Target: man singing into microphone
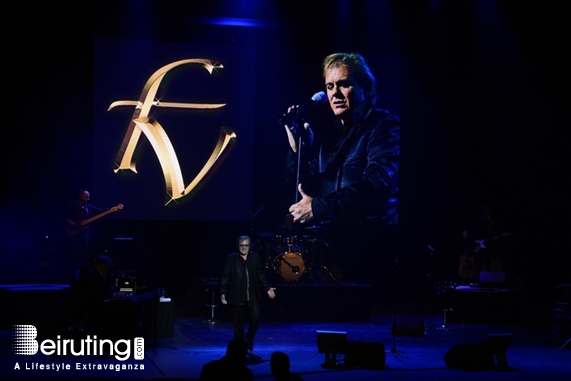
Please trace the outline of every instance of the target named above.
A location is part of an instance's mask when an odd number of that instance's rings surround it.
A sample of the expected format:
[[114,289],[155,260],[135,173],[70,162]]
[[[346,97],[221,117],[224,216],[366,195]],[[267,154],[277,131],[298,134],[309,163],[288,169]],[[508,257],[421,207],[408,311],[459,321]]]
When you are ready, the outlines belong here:
[[[299,180],[298,189],[302,198],[288,209],[296,222],[317,224],[324,222],[336,222],[379,221],[383,224],[397,224],[397,190],[400,120],[386,111],[375,107],[376,81],[363,57],[355,53],[335,53],[326,57],[322,64],[327,99],[336,119],[332,128],[319,130],[323,133],[314,135],[309,125],[299,118],[298,106],[290,107],[282,120],[289,121],[284,124],[291,150],[288,155],[288,166],[292,173],[297,173]],[[301,153],[297,151],[301,135]]]
[[[250,250],[251,244],[250,238],[246,236],[240,236],[237,240],[238,251],[228,255],[226,258],[220,284],[221,298],[222,304],[230,304],[235,339],[245,340],[250,351],[254,348],[253,340],[259,325],[260,313],[260,301],[262,292],[266,292],[272,300],[275,296],[275,289],[269,286],[260,261],[259,255]],[[246,313],[249,317],[248,333],[244,336]]]

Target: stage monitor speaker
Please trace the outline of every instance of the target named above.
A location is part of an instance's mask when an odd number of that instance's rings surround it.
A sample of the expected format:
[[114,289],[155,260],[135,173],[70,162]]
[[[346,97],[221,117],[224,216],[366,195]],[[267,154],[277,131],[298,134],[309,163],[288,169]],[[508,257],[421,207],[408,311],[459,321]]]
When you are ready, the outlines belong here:
[[383,343],[377,342],[350,342],[347,343],[347,351],[345,355],[345,366],[350,368],[373,369],[384,369],[386,361],[385,347],[384,347]]
[[316,330],[318,353],[322,353],[325,354],[325,362],[321,366],[324,368],[336,368],[338,365],[337,355],[342,354],[346,354],[347,346],[347,333],[338,331],[324,331]]
[[496,358],[497,363],[496,365],[500,368],[507,368],[508,366],[507,358],[506,353],[512,338],[513,334],[509,333],[498,333],[496,334],[488,334],[486,342],[492,353]]
[[394,335],[407,336],[416,336],[421,337],[425,335],[426,327],[423,318],[418,316],[414,317],[408,316],[396,316],[396,325],[393,325],[390,332]]
[[489,334],[485,343],[463,343],[455,345],[445,354],[444,359],[446,365],[453,369],[470,370],[489,370],[493,369],[497,366],[498,369],[506,369],[508,366],[506,354],[507,349],[511,341],[512,336],[511,332],[506,334]]

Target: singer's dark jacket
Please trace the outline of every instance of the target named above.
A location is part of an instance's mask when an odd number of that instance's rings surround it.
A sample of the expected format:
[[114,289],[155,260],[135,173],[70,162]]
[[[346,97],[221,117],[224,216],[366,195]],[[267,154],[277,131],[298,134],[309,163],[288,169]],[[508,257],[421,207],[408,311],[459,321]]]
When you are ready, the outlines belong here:
[[[316,142],[304,151],[302,146],[300,170],[300,181],[304,190],[311,190],[316,181],[320,182],[318,187],[313,187],[312,211],[316,222],[337,222],[381,220],[388,224],[396,224],[398,219],[397,202],[398,189],[397,185],[399,162],[400,122],[399,118],[381,109],[376,109],[368,102],[364,102],[353,111],[353,125],[343,125],[338,119],[334,124],[340,131],[340,139],[330,144],[324,143],[324,138],[320,144],[316,133]],[[297,154],[290,149],[288,156],[288,167],[293,174],[297,169]]]
[[[246,282],[246,275],[242,267],[238,261],[243,261],[238,252],[235,252],[228,255],[226,258],[220,284],[220,292],[225,295],[227,302],[231,305],[237,304],[240,300],[240,285]],[[261,264],[259,255],[255,252],[249,251],[246,263],[248,267],[248,271],[253,280],[254,292],[259,301],[261,300],[262,292],[266,292],[271,288],[268,283],[263,267]]]

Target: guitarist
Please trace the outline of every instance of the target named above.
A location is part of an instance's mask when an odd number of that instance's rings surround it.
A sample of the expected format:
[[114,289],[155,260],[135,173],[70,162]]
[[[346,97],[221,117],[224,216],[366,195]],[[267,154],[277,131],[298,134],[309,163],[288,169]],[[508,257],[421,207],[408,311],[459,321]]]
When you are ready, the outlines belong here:
[[112,208],[100,208],[90,203],[90,193],[86,190],[80,190],[76,200],[68,204],[66,219],[66,226],[69,239],[69,252],[71,265],[73,266],[75,282],[79,280],[80,273],[82,268],[84,269],[88,266],[91,258],[87,258],[87,251],[89,239],[89,225],[84,225],[84,221],[99,214],[109,211]]
[[496,219],[493,218],[490,209],[487,205],[480,206],[480,215],[473,223],[469,231],[469,238],[473,244],[472,251],[477,262],[476,267],[481,270],[488,271],[504,271],[504,253],[502,249],[502,245],[498,242],[501,238],[509,236],[510,233],[502,232]]
[[458,272],[459,276],[469,281],[477,281],[478,274],[478,270],[475,263],[474,254],[473,250],[470,250],[468,243],[468,232],[464,230],[463,234],[464,242],[464,254],[460,256],[460,264]]

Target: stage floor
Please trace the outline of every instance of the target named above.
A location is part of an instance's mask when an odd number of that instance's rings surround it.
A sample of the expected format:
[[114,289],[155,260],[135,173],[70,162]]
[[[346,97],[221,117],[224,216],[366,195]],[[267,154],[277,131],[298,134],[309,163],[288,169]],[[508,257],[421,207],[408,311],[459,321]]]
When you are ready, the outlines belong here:
[[[564,342],[561,338],[556,337],[548,327],[543,327],[472,324],[447,324],[443,330],[443,317],[422,316],[427,327],[425,336],[392,336],[391,331],[393,317],[391,313],[374,313],[369,322],[262,322],[256,338],[254,351],[249,356],[247,365],[254,373],[256,380],[272,380],[269,361],[272,352],[280,350],[290,355],[292,371],[302,376],[306,381],[317,380],[371,380],[375,379],[400,380],[498,380],[568,380],[571,375],[571,344],[560,350]],[[227,321],[209,322],[206,312],[204,316],[177,316],[174,323],[174,333],[171,337],[145,338],[144,360],[128,359],[125,363],[143,365],[144,370],[103,370],[75,369],[76,363],[81,363],[80,367],[122,363],[113,357],[91,356],[78,357],[68,356],[48,357],[44,355],[25,356],[12,354],[12,330],[3,330],[1,338],[1,379],[142,379],[170,379],[189,380],[198,379],[203,364],[224,355],[227,342],[233,337],[231,323]],[[382,343],[387,352],[384,370],[344,369],[325,369],[320,366],[324,361],[324,355],[317,352],[316,330],[345,331],[349,341],[362,341]],[[455,370],[447,367],[443,358],[450,348],[460,343],[482,343],[490,333],[512,333],[513,337],[507,352],[508,370],[473,371]],[[27,369],[37,364],[71,364],[71,370],[49,370]],[[393,348],[405,355],[389,353]],[[404,317],[414,321],[418,314]],[[17,362],[21,370],[14,369]]]

